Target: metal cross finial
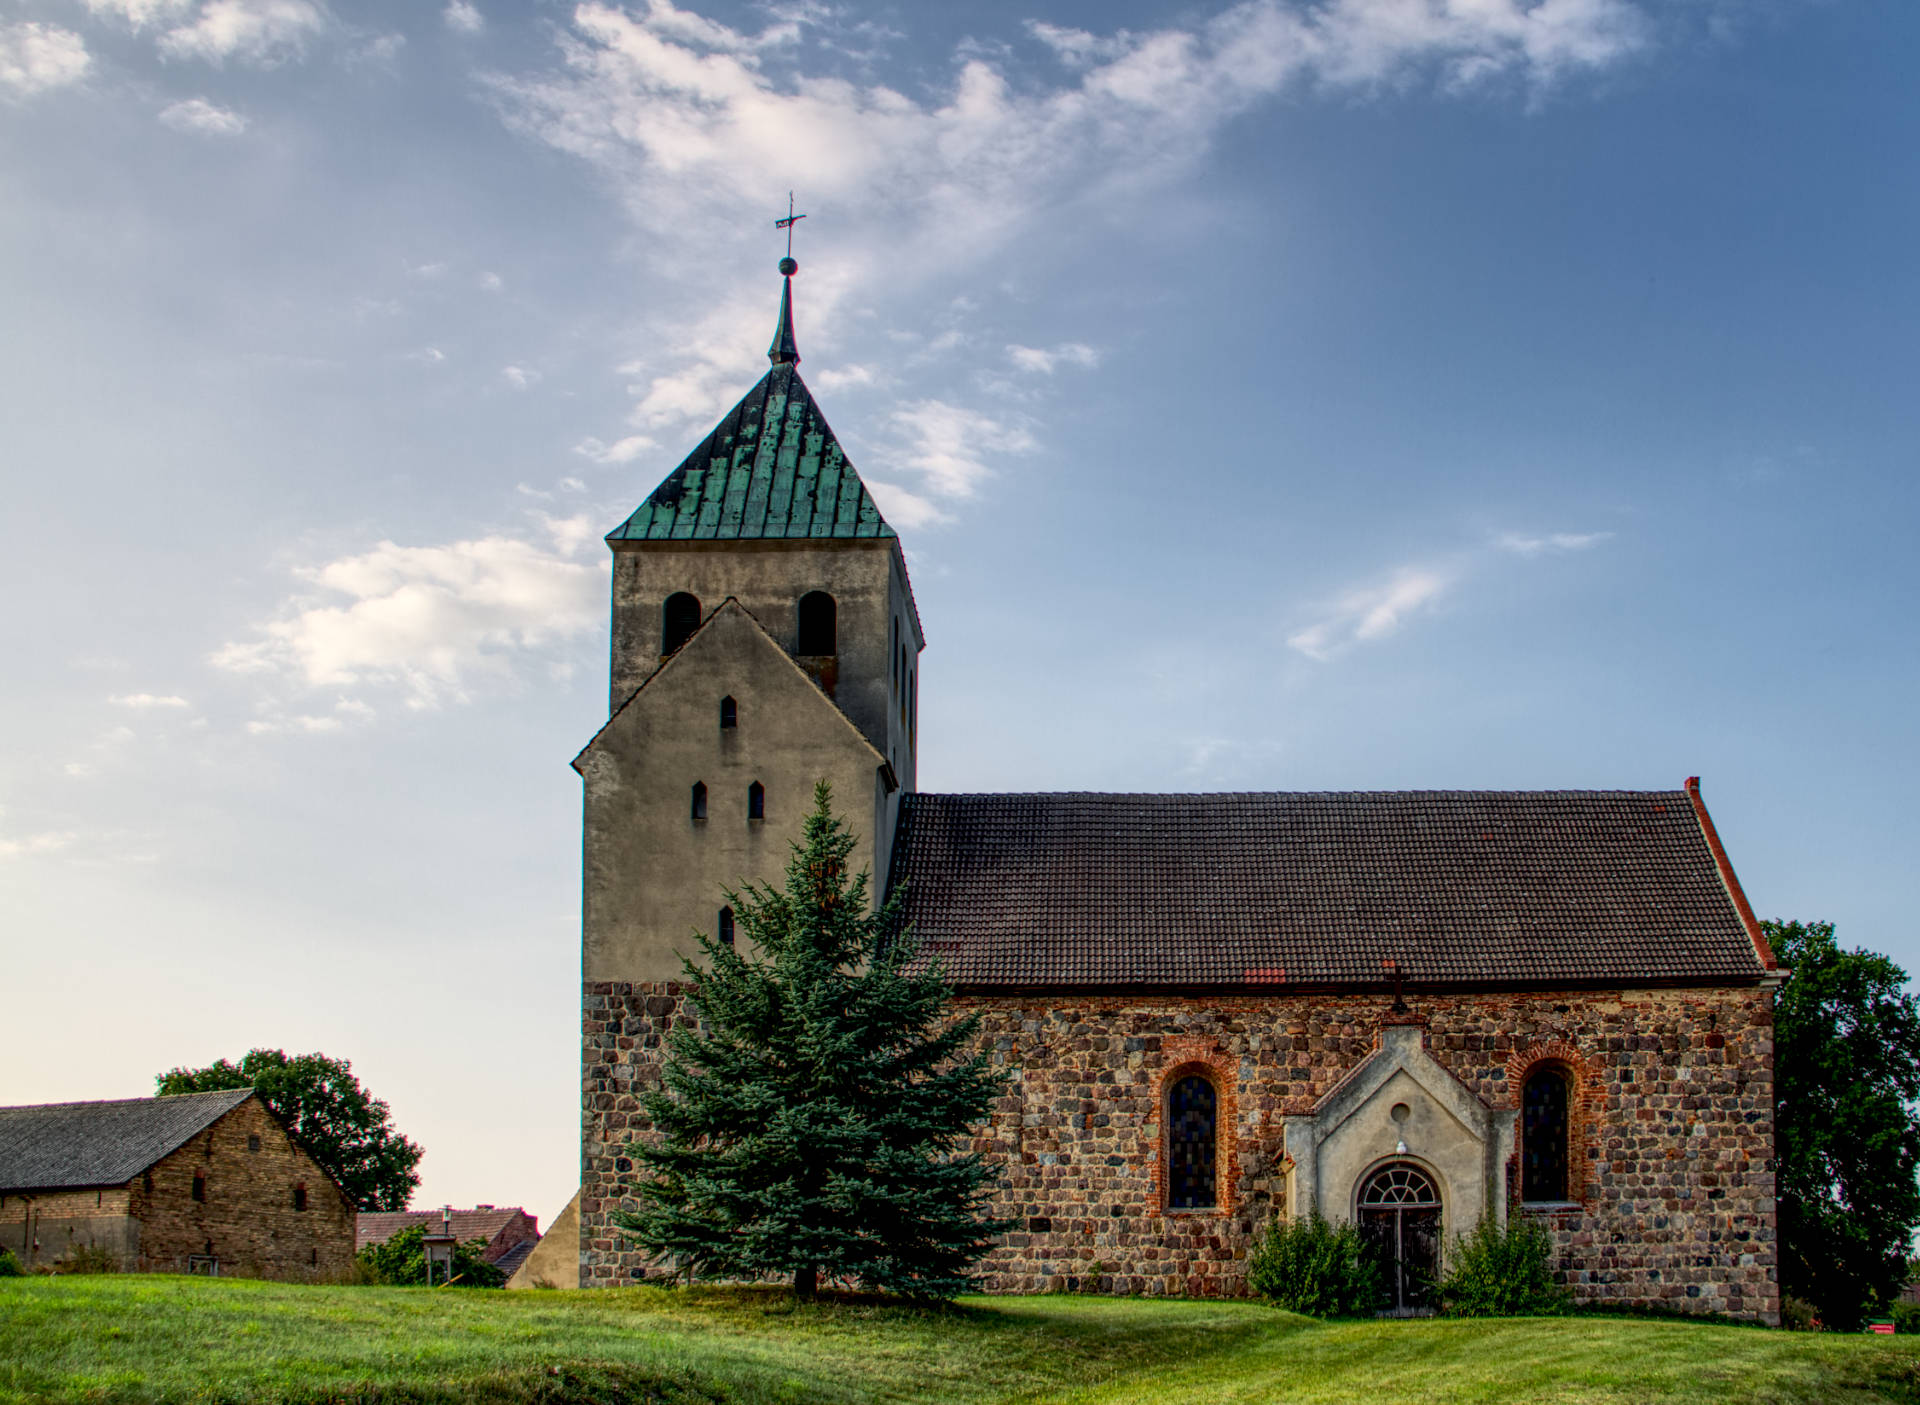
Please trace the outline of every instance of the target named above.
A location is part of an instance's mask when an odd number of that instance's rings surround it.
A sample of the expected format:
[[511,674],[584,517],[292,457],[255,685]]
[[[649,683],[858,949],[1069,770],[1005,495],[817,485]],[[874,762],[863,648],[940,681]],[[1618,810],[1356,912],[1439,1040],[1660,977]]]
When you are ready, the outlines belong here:
[[791,261],[792,253],[792,239],[793,227],[798,221],[807,217],[804,213],[794,214],[794,196],[790,190],[789,197],[789,216],[775,220],[776,228],[786,231],[787,239],[786,258]]

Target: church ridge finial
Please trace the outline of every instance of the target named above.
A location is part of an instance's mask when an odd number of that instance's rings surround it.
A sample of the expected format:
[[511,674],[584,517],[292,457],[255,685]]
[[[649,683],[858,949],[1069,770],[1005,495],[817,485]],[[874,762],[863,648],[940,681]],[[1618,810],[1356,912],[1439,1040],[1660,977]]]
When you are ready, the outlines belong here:
[[792,278],[799,266],[792,256],[792,238],[793,226],[807,215],[794,213],[793,193],[789,193],[789,216],[775,220],[775,227],[787,233],[787,251],[778,266],[783,278],[783,288],[779,318],[774,339],[767,354],[774,365],[797,364],[800,360],[793,329],[791,300],[792,296]]

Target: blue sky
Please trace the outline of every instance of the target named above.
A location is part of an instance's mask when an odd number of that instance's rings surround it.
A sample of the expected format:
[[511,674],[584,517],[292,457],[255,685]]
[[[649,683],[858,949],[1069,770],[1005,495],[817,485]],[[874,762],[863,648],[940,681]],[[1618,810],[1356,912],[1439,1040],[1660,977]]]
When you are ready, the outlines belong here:
[[1920,11],[1787,0],[1248,0],[1234,5],[379,5],[313,0],[8,0],[0,9],[0,444],[5,473],[0,869],[10,1015],[0,1035],[0,1102],[143,1094],[157,1071],[266,1045],[346,1055],[428,1152],[421,1202],[520,1202],[551,1219],[576,1178],[578,782],[566,763],[605,716],[605,552],[599,541],[761,373],[778,295],[773,219],[798,192],[802,371],[906,544],[925,625],[922,784],[930,789],[1670,788],[1695,773],[1759,912],[1836,920],[1843,938],[1920,963],[1914,930],[1916,367]]

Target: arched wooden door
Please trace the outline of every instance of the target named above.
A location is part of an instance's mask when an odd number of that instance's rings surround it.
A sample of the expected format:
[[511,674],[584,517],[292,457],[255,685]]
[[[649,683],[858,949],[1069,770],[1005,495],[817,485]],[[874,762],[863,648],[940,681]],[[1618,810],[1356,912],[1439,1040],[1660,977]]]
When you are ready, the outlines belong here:
[[1437,1186],[1428,1172],[1411,1163],[1390,1163],[1373,1172],[1361,1187],[1357,1209],[1362,1235],[1382,1269],[1383,1291],[1380,1310],[1386,1315],[1409,1316],[1433,1310],[1441,1244],[1442,1206]]

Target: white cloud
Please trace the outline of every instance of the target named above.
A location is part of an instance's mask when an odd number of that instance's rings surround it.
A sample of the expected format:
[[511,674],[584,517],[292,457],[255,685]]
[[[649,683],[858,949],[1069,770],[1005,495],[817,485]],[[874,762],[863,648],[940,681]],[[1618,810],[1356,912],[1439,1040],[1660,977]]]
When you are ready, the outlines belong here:
[[246,731],[253,735],[268,735],[290,733],[314,734],[340,731],[344,725],[340,718],[327,715],[294,715],[252,720],[246,724]]
[[539,382],[543,378],[537,370],[515,364],[504,367],[501,372],[502,378],[515,389],[524,390]]
[[888,523],[898,529],[912,530],[951,520],[950,515],[944,512],[929,498],[886,480],[865,476],[863,480],[881,513]]
[[871,387],[881,383],[882,377],[872,366],[861,364],[854,364],[843,367],[830,368],[808,379],[825,391],[832,392],[855,387]]
[[443,20],[449,28],[461,33],[472,34],[480,32],[485,26],[485,18],[476,6],[467,0],[450,0],[443,12]]
[[625,437],[609,444],[595,437],[585,438],[574,446],[572,451],[599,464],[621,464],[629,462],[656,445],[655,441],[647,436],[638,434]]
[[87,9],[96,16],[117,18],[135,29],[143,29],[148,25],[173,19],[190,11],[196,0],[84,0]]
[[[439,546],[406,547],[385,541],[372,550],[298,573],[313,591],[288,601],[278,617],[260,626],[254,640],[230,643],[211,656],[218,667],[314,688],[382,684],[404,688],[410,707],[430,707],[464,696],[474,678],[504,678],[519,652],[541,650],[597,628],[605,609],[605,564],[586,564],[524,540],[497,535]],[[548,534],[567,541],[578,535],[572,525],[549,521]]]
[[1411,613],[1432,605],[1455,580],[1452,572],[1438,568],[1409,566],[1398,571],[1383,584],[1352,591],[1333,603],[1318,620],[1286,638],[1289,646],[1313,659],[1324,660],[1357,644],[1382,639],[1394,633]]
[[175,695],[157,695],[149,693],[134,693],[112,697],[110,701],[119,706],[143,710],[160,708],[167,709],[184,709],[190,705],[185,698]]
[[174,103],[159,112],[158,121],[176,130],[220,136],[238,135],[247,128],[247,119],[241,114],[219,106],[203,98],[193,98]]
[[[831,339],[857,294],[862,313],[922,285],[929,269],[968,270],[1067,209],[1119,211],[1191,171],[1231,122],[1253,108],[1290,94],[1329,89],[1344,99],[1424,85],[1444,94],[1503,82],[1537,95],[1569,77],[1618,64],[1646,41],[1640,6],[1621,0],[1243,0],[1211,17],[1107,35],[1035,25],[1030,32],[1060,63],[1036,75],[999,51],[972,43],[956,51],[947,75],[911,92],[819,70],[809,29],[829,43],[835,21],[824,7],[778,9],[762,29],[734,28],[660,0],[630,7],[585,0],[560,33],[560,65],[541,73],[490,78],[509,124],[593,166],[645,236],[649,266],[673,292],[653,304],[646,341],[663,349],[630,367],[633,428],[648,432],[716,419],[764,367],[755,354],[772,324],[772,286],[744,299],[716,287],[715,269],[765,236],[769,193],[800,187],[820,208],[860,211],[858,223],[838,233],[832,259],[804,272],[799,338],[804,353],[817,326]],[[935,500],[980,477],[980,459],[918,465],[930,478],[905,511],[938,512]],[[1091,347],[1009,347],[1014,366],[1033,375],[1095,363]],[[953,327],[924,345],[928,354],[964,346],[965,335]]]
[[1507,533],[1500,536],[1496,543],[1502,550],[1528,557],[1549,553],[1573,552],[1588,549],[1610,539],[1614,533],[1602,531],[1587,533],[1569,533],[1559,532],[1533,536],[1517,533]]
[[449,270],[449,265],[443,261],[429,261],[414,265],[407,265],[406,270],[407,276],[428,280],[435,280],[445,275]]
[[435,366],[443,363],[446,359],[445,353],[436,347],[428,346],[405,354],[405,359],[419,365],[426,366]]
[[60,27],[34,21],[0,26],[0,91],[24,98],[72,84],[85,77],[93,62],[80,35]]
[[1035,446],[1031,434],[1023,428],[996,420],[977,410],[935,399],[926,399],[907,404],[892,412],[890,421],[901,440],[897,461],[923,476],[926,491],[935,497],[954,499],[972,497],[980,481],[992,473],[985,459],[994,454],[1027,452]]
[[1019,370],[1050,375],[1058,365],[1068,365],[1091,368],[1098,364],[1099,356],[1095,349],[1083,343],[1068,342],[1047,350],[1012,344],[1006,347],[1007,356]]
[[352,51],[349,61],[353,63],[367,63],[390,64],[405,47],[406,39],[402,33],[390,32],[366,39]]
[[477,281],[480,288],[485,291],[500,291],[504,285],[503,279],[498,273],[487,271],[480,274]]
[[52,853],[68,847],[78,836],[72,831],[50,831],[14,839],[0,837],[0,860]]
[[168,30],[157,43],[164,57],[197,58],[219,65],[230,59],[268,67],[301,55],[307,40],[325,29],[325,17],[312,0],[204,0],[190,22]]

